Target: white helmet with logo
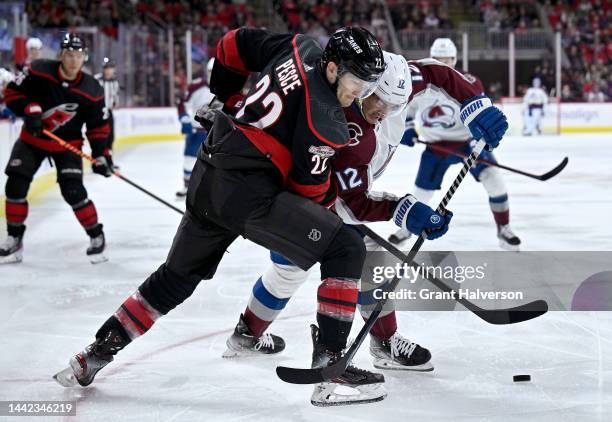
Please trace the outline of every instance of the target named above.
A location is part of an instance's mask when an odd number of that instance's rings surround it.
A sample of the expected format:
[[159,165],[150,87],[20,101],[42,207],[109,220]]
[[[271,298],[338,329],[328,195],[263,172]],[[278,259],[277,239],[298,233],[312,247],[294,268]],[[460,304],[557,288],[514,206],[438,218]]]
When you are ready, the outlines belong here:
[[453,41],[449,38],[437,38],[433,43],[430,49],[430,57],[437,58],[450,58],[454,59],[454,64],[456,64],[457,56],[457,49]]
[[390,105],[389,115],[397,114],[407,103],[412,91],[412,85],[410,73],[406,59],[403,56],[383,51],[384,59],[386,64],[386,68],[379,81],[374,93],[379,99]]
[[33,49],[41,49],[43,46],[42,42],[39,38],[35,37],[32,37],[28,39],[26,43],[26,47],[28,50]]

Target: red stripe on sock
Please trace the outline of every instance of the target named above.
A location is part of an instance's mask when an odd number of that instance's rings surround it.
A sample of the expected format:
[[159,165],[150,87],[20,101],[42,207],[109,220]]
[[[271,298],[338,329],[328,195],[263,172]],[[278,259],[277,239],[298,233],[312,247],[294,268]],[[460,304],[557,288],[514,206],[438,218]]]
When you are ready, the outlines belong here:
[[7,221],[11,223],[22,223],[26,220],[28,213],[28,206],[27,202],[23,203],[23,202],[18,203],[7,200],[5,205],[6,215]]
[[74,210],[74,212],[78,220],[83,227],[89,227],[94,225],[98,223],[97,211],[93,202],[88,202],[86,205],[78,209]]
[[[397,330],[397,323],[396,319],[395,310],[389,314],[378,318],[378,319],[370,331],[371,334],[380,339],[384,340],[388,339],[393,336]],[[364,321],[368,319],[364,317]]]
[[249,334],[255,337],[261,337],[265,331],[273,321],[267,321],[260,318],[251,311],[248,306],[245,310],[243,315],[243,319],[247,326],[249,330]]
[[155,321],[155,316],[149,313],[149,311],[140,303],[135,294],[133,294],[125,300],[123,304],[132,315],[141,322],[141,323],[147,330],[151,328]]
[[499,212],[493,212],[494,218],[496,223],[500,225],[505,225],[509,224],[509,210],[505,210],[507,211]]

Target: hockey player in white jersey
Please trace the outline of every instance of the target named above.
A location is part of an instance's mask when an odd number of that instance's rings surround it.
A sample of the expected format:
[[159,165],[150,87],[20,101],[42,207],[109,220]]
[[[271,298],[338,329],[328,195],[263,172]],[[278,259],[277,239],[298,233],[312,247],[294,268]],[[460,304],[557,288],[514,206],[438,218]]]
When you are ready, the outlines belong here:
[[[437,62],[426,64],[412,61],[410,67],[402,56],[384,52],[386,69],[374,94],[362,101],[344,109],[351,137],[348,146],[331,162],[339,192],[333,210],[349,225],[378,221],[397,220],[397,211],[407,201],[412,201],[411,211],[399,225],[406,226],[415,233],[420,233],[434,211],[411,195],[400,197],[384,192],[373,192],[371,186],[375,179],[381,176],[392,157],[403,135],[407,103],[413,94],[418,94],[430,83],[450,92],[462,103],[478,93],[478,89],[453,70]],[[308,274],[283,256],[271,251],[272,266],[255,282],[247,307],[241,316],[234,332],[227,341],[227,349],[223,356],[227,358],[260,354],[272,354],[281,352],[285,346],[284,340],[278,336],[265,332],[300,286],[306,281]],[[431,352],[401,335],[398,331],[395,310],[386,307],[370,332],[370,351],[376,368],[382,369],[432,371]],[[337,384],[351,385],[350,380],[334,380],[316,386],[311,399],[312,403],[319,406],[342,405],[368,402],[380,397],[380,390],[371,386],[355,386],[359,393],[352,396],[332,393]],[[446,232],[452,213],[445,215],[445,221],[429,239],[440,237]],[[339,303],[319,290],[319,302]],[[366,238],[366,247],[373,251],[377,245]],[[366,309],[359,307],[363,318],[370,316]]]
[[195,113],[197,110],[210,103],[214,97],[209,88],[210,76],[214,63],[214,57],[208,61],[207,68],[207,74],[206,78],[197,78],[190,83],[184,97],[179,101],[178,108],[179,120],[181,124],[181,131],[185,136],[184,158],[183,171],[183,187],[176,192],[177,198],[185,198],[189,182],[193,168],[195,164],[198,151],[201,144],[206,139],[207,133],[194,119]]
[[[473,135],[462,123],[460,117],[461,105],[439,89],[429,87],[415,96],[407,109],[405,130],[401,143],[411,147],[420,139],[429,144],[422,155],[415,183],[414,195],[421,201],[427,203],[440,188],[445,173],[452,164],[463,163],[463,158],[447,153],[451,150],[470,155],[475,140]],[[512,231],[509,224],[509,208],[508,193],[501,172],[498,168],[479,162],[469,171],[474,178],[484,186],[489,198],[489,203],[496,225],[500,247],[507,250],[519,250],[520,240]],[[457,50],[452,40],[448,38],[437,38],[430,48],[430,57],[453,68],[457,60]],[[407,230],[401,228],[389,237],[389,241],[395,244],[400,244],[412,236]],[[476,85],[483,91],[482,84],[475,76],[465,73],[464,77]],[[483,151],[479,157],[496,163],[495,156],[491,152]],[[416,130],[418,126],[420,137]]]
[[538,135],[542,133],[541,126],[541,121],[546,111],[546,108],[548,104],[548,96],[542,85],[540,78],[537,77],[533,79],[532,86],[528,89],[523,98],[524,112],[524,120],[523,135],[528,136]]

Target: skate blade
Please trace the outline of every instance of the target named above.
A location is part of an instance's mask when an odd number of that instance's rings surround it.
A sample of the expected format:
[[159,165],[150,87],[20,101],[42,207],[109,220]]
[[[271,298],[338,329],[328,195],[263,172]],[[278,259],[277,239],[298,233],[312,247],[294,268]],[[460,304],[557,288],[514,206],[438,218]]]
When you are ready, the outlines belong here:
[[90,261],[90,263],[95,264],[93,265],[103,263],[108,261],[108,259],[103,253],[99,254],[88,255],[88,257]]
[[420,372],[430,372],[434,370],[433,366],[430,361],[420,365],[413,365],[411,366],[399,364],[398,362],[385,359],[374,359],[373,366],[378,369],[389,370],[398,370]]
[[78,383],[71,367],[69,367],[53,375],[53,379],[59,384],[64,387],[73,387],[79,384]]
[[388,396],[383,384],[373,384],[353,387],[345,385],[330,383],[323,383],[316,386],[311,397],[311,404],[318,407],[344,406],[371,403],[381,401]]
[[18,251],[10,255],[0,258],[0,265],[9,264],[21,263],[23,257],[21,251]]
[[501,249],[508,251],[515,252],[520,252],[520,245],[512,245],[500,239],[499,241],[499,245]]

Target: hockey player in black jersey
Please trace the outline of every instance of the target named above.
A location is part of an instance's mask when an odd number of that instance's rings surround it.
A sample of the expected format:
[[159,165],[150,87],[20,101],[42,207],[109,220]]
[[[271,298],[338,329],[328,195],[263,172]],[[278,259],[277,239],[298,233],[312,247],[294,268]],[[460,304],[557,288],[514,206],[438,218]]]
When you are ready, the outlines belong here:
[[112,161],[108,145],[109,126],[105,114],[104,92],[96,80],[81,70],[87,54],[83,40],[76,35],[69,32],[61,42],[60,60],[34,60],[7,88],[5,93],[6,105],[17,115],[23,117],[24,124],[18,139],[14,145],[5,171],[8,177],[5,189],[8,238],[0,246],[0,263],[20,262],[22,258],[22,241],[26,227],[24,223],[28,214],[27,194],[34,175],[44,159],[51,158],[57,170],[57,180],[63,197],[72,208],[78,220],[90,237],[90,245],[86,252],[93,263],[103,261],[105,242],[102,224],[98,222],[97,211],[83,184],[82,159],[43,134],[43,129],[52,132],[79,149],[83,145],[82,126],[86,126],[86,136],[97,161],[93,166],[93,172],[109,177]]
[[[361,28],[344,28],[334,33],[324,51],[314,38],[304,35],[276,34],[263,30],[243,28],[227,33],[219,42],[210,86],[217,98],[210,108],[199,113],[202,118],[215,116],[208,138],[201,148],[188,188],[186,214],[181,222],[166,261],[115,312],[97,331],[94,342],[70,360],[70,367],[55,375],[55,379],[63,385],[89,385],[98,371],[113,360],[115,354],[152,327],[155,321],[188,298],[202,279],[211,279],[226,250],[239,235],[266,248],[279,251],[304,270],[320,261],[322,281],[318,289],[317,327],[313,326],[313,366],[329,365],[341,356],[352,324],[358,293],[357,281],[360,276],[365,254],[364,244],[357,232],[342,224],[341,219],[326,208],[335,202],[335,187],[330,185],[330,162],[337,150],[347,145],[349,136],[342,107],[373,92],[385,68],[382,50],[371,33]],[[381,401],[385,395],[382,375],[350,367],[336,382],[358,389],[354,402]],[[258,81],[247,95],[234,117],[229,117],[219,109],[230,110],[235,105],[237,96],[251,72],[260,72]]]

